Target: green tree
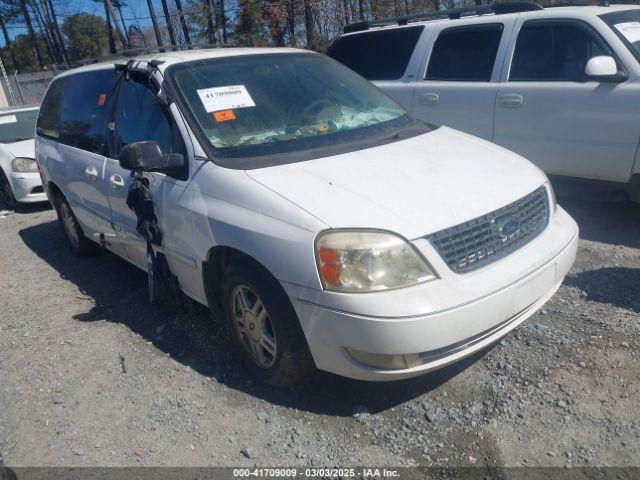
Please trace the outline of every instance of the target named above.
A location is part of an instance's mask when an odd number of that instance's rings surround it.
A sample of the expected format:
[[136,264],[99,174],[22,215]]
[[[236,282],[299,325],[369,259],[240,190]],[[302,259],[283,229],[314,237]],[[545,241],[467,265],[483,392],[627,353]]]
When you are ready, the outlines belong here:
[[[0,48],[0,55],[1,55],[8,73],[12,74],[16,69],[21,73],[38,71],[42,70],[36,57],[34,45],[32,37],[28,34],[20,34],[13,38],[9,47]],[[46,46],[42,36],[36,36],[39,48],[44,54]],[[47,64],[53,63],[51,59],[46,53],[42,60]]]
[[87,58],[92,58],[99,57],[108,53],[108,39],[104,21],[101,17],[83,12],[72,15],[66,18],[62,26],[62,31],[67,41],[67,49],[69,57],[72,62]]

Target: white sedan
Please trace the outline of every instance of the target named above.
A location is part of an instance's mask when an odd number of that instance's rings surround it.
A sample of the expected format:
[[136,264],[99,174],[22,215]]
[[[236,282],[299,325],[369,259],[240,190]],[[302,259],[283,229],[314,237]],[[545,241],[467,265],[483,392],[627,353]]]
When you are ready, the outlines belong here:
[[39,111],[39,107],[18,107],[0,111],[0,201],[4,202],[4,207],[15,208],[20,203],[30,203],[48,201],[43,188],[35,157],[34,142],[35,126]]

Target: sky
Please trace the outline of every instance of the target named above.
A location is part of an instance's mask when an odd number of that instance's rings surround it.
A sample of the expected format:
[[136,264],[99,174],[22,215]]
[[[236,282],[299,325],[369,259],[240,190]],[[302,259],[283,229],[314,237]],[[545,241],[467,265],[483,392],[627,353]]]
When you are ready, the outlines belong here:
[[[58,17],[58,21],[61,25],[65,17],[80,12],[85,12],[97,15],[104,18],[104,9],[102,1],[86,0],[53,0]],[[127,28],[131,24],[138,25],[143,29],[151,24],[150,16],[146,0],[125,0],[127,4],[122,10]],[[26,25],[23,22],[7,25],[11,38],[19,34],[23,34],[27,33]],[[164,24],[164,18],[159,0],[152,0],[155,12],[160,24]],[[173,9],[174,5],[173,0],[168,0],[169,8]],[[4,46],[4,39],[0,37],[0,46]],[[183,1],[183,6],[186,2]]]

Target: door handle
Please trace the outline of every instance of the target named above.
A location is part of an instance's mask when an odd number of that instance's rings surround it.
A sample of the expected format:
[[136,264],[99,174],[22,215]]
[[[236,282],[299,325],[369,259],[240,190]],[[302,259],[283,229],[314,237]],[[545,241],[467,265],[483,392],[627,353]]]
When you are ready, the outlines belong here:
[[439,95],[436,93],[424,93],[420,95],[420,103],[423,105],[437,105],[439,102]]
[[112,188],[116,190],[120,190],[124,189],[125,184],[123,179],[119,174],[115,174],[110,177],[110,181]]
[[85,168],[85,175],[92,180],[96,180],[98,176],[98,171],[96,167],[94,166],[90,166]]
[[501,106],[506,107],[515,108],[520,107],[523,103],[523,96],[519,94],[504,94],[499,97],[499,102]]

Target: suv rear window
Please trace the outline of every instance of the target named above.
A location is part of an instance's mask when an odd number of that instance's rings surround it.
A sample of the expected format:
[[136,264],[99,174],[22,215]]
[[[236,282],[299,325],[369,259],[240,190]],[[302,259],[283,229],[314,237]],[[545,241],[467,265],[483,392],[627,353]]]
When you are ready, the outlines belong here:
[[368,80],[395,80],[401,78],[405,72],[414,49],[423,30],[423,26],[402,28],[384,29],[344,36],[338,39],[331,48],[328,55],[355,71]]
[[472,27],[456,27],[447,29],[441,32],[433,47],[425,79],[427,80],[481,82],[486,82],[490,81],[503,29],[502,24],[490,24]]

